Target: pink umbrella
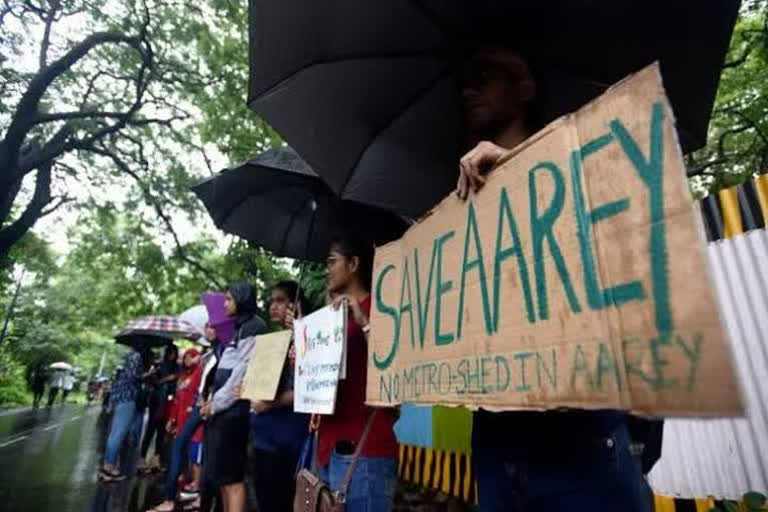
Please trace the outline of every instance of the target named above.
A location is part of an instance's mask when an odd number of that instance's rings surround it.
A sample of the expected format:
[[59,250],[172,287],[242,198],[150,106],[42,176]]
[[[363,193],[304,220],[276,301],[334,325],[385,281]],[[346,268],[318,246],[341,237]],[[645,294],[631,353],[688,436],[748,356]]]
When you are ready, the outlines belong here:
[[169,343],[174,339],[181,338],[192,340],[196,340],[200,337],[200,333],[193,325],[174,316],[164,315],[152,315],[131,320],[128,324],[115,335],[116,342],[130,346],[138,341],[143,340],[153,346],[160,346]]

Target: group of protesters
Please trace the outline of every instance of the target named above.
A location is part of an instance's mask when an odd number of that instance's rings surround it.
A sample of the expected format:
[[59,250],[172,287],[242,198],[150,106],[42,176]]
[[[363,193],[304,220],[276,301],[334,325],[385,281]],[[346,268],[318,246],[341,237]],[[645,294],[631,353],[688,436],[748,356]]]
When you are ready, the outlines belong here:
[[[347,510],[387,510],[395,490],[397,447],[393,429],[393,410],[381,410],[376,414],[364,404],[367,348],[366,342],[373,256],[373,246],[354,234],[343,234],[332,243],[327,262],[329,304],[339,306],[346,301],[350,317],[347,323],[348,377],[339,383],[335,413],[315,420],[293,410],[293,386],[295,351],[289,348],[274,401],[250,401],[242,398],[242,381],[258,335],[267,332],[267,323],[257,315],[257,289],[245,282],[234,283],[226,291],[225,309],[235,326],[230,330],[207,324],[204,331],[211,348],[202,353],[196,347],[185,350],[178,366],[179,354],[175,345],[167,345],[162,361],[153,365],[151,348],[137,340],[126,355],[110,393],[112,419],[99,478],[106,483],[126,479],[125,466],[118,463],[123,444],[130,439],[138,440],[144,430],[138,473],[166,466],[164,498],[152,511],[172,511],[180,502],[185,508],[209,510],[215,501],[220,510],[242,512],[246,506],[246,475],[253,479],[252,488],[260,510],[292,510],[297,462],[311,430],[317,432],[316,457],[325,480],[338,488],[350,457],[368,422],[370,434],[360,454],[346,497]],[[309,313],[310,307],[296,281],[281,281],[270,286],[268,310],[271,323],[277,328],[290,329],[297,315]],[[154,439],[156,458],[151,464],[145,458]]]
[[[111,389],[114,416],[100,475],[106,482],[125,478],[117,464],[121,444],[130,430],[137,428],[137,410],[141,410],[138,383],[150,378],[166,388],[149,397],[150,421],[142,448],[144,455],[154,433],[160,448],[164,430],[175,435],[166,481],[165,500],[152,510],[171,511],[177,504],[178,477],[185,459],[189,470],[187,492],[195,497],[186,507],[208,510],[213,499],[226,512],[242,512],[246,506],[246,473],[251,474],[258,508],[266,512],[293,510],[296,464],[309,430],[316,432],[317,476],[336,491],[345,486],[345,511],[391,511],[396,487],[397,446],[393,428],[395,409],[367,407],[365,402],[373,248],[359,232],[335,237],[329,248],[327,260],[327,293],[329,304],[348,303],[346,379],[339,382],[334,415],[311,418],[293,411],[293,348],[289,351],[275,400],[252,402],[241,398],[241,383],[255,342],[253,336],[265,332],[267,324],[257,316],[256,290],[245,282],[232,285],[226,292],[226,312],[234,319],[235,331],[228,340],[211,325],[205,333],[213,348],[204,355],[193,349],[185,351],[181,369],[174,366],[177,354],[170,348],[161,366],[150,368],[149,347],[137,345],[125,358],[123,371]],[[615,510],[641,512],[652,510],[650,490],[632,453],[628,427],[629,417],[620,411],[474,412],[472,454],[481,511]],[[460,160],[459,196],[465,198],[484,184],[486,172],[533,132],[536,125],[537,85],[527,61],[514,51],[486,46],[472,53],[461,81],[467,122],[467,154]],[[271,287],[269,309],[271,322],[290,329],[297,314],[309,312],[301,292],[295,282],[280,282]],[[165,394],[176,393],[168,414],[158,412]],[[347,487],[344,475],[353,457],[357,461]]]

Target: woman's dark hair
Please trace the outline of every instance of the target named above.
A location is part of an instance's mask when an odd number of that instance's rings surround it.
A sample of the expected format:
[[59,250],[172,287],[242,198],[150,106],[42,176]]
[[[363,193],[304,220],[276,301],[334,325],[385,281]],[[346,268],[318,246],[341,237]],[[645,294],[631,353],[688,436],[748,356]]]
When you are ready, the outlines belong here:
[[279,290],[286,294],[286,295],[292,303],[296,302],[298,300],[301,310],[304,315],[310,313],[310,305],[305,295],[304,290],[300,287],[298,282],[291,280],[284,280],[276,282],[272,287],[273,290]]
[[164,353],[163,360],[167,360],[169,355],[172,353],[176,354],[175,355],[178,359],[179,351],[178,347],[174,344],[170,344],[166,346]]
[[255,288],[249,283],[244,281],[240,281],[231,284],[228,289],[236,305],[236,314],[238,317],[254,315],[257,312],[258,308]]
[[370,291],[372,282],[374,251],[374,246],[372,242],[355,233],[349,232],[341,232],[332,238],[330,246],[338,251],[347,258],[357,257],[359,260],[358,275],[362,284],[367,291]]

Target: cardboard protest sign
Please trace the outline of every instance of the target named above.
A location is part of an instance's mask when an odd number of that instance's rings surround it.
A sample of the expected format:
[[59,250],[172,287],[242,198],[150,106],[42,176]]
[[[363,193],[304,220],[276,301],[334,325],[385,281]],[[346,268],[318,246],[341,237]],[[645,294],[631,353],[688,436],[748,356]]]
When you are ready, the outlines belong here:
[[286,358],[291,339],[292,331],[285,330],[257,336],[254,344],[242,386],[242,397],[251,400],[274,400],[276,395],[282,371],[285,365]]
[[344,305],[337,308],[327,306],[294,322],[294,335],[296,355],[294,390],[294,411],[299,412],[325,414],[333,414],[335,405],[336,393],[342,365],[342,358],[346,341],[346,329],[347,307]]
[[562,407],[627,409],[642,413],[666,415],[733,415],[742,410],[725,333],[722,328],[706,258],[704,237],[698,212],[692,204],[671,110],[655,64],[619,83],[579,111],[559,119],[527,140],[489,177],[482,191],[461,202],[453,193],[400,239],[377,249],[374,265],[367,391],[368,404],[389,405],[405,402],[453,404],[512,410]]

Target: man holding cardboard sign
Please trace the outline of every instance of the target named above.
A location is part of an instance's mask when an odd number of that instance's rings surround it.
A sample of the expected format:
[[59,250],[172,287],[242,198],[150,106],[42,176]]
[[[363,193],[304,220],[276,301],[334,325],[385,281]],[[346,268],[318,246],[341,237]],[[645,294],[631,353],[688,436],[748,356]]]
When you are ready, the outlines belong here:
[[[468,187],[484,189],[464,203],[450,196],[399,241],[378,249],[374,271],[371,352],[367,396],[372,405],[408,402],[462,404],[483,409],[474,414],[473,449],[481,510],[603,510],[650,511],[649,493],[630,454],[624,409],[653,414],[737,414],[741,408],[705,260],[702,239],[688,193],[672,115],[655,65],[643,70],[571,116],[560,119],[526,140],[525,110],[536,88],[523,59],[497,50],[481,50],[473,58],[479,82],[467,82],[468,117],[482,135],[495,141],[480,144],[463,159],[459,193],[466,196]],[[504,166],[491,176],[482,176],[483,167],[500,161]],[[487,411],[517,409],[529,412],[492,413]],[[568,412],[535,410],[569,408]],[[717,374],[717,386],[706,379]]]

